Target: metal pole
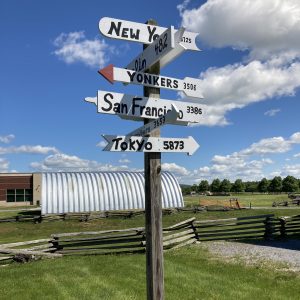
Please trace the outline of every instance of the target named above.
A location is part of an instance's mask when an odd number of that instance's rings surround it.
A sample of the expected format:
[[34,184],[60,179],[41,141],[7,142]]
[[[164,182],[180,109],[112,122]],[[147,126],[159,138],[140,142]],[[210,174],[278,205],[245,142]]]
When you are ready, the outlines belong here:
[[[160,300],[164,299],[164,283],[163,260],[163,250],[162,227],[162,203],[161,196],[162,192],[161,185],[161,153],[150,153],[144,152],[144,159],[145,181],[145,219],[146,241],[146,269],[147,291],[147,300]],[[144,87],[144,96],[158,98],[160,97],[160,88]],[[160,75],[160,63],[158,62],[146,71],[149,73]],[[160,130],[158,129],[150,134],[150,136],[160,137]],[[147,24],[152,25],[157,25],[156,21],[148,19]],[[148,46],[144,43],[143,47],[144,49]],[[145,124],[149,121],[145,119]]]

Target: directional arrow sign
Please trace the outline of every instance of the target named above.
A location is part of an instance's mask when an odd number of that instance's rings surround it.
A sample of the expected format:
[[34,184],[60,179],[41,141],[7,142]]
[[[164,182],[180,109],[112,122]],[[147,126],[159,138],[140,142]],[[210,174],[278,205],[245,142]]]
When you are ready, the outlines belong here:
[[102,151],[111,151],[134,152],[183,152],[191,155],[197,150],[199,146],[197,142],[190,136],[187,138],[173,138],[151,137],[123,136],[108,135],[102,135],[103,137],[108,143]]
[[[145,44],[150,44],[159,36],[168,29],[164,27],[150,25],[146,24],[111,18],[105,17],[99,21],[99,29],[102,34],[107,37],[117,39],[139,42]],[[196,33],[185,31],[183,35],[181,40],[181,44],[185,46],[185,48],[189,50],[200,51],[195,42],[196,38],[199,33]]]
[[118,82],[138,84],[141,85],[152,87],[169,89],[179,91],[183,91],[187,97],[203,98],[200,87],[201,85],[201,80],[194,78],[186,77],[182,80],[169,77],[161,76],[153,74],[138,72],[131,70],[120,68],[115,67],[111,64],[97,72],[100,74],[112,84],[116,81]]
[[144,136],[148,134],[166,124],[174,123],[177,119],[179,112],[177,108],[172,104],[172,109],[165,114],[165,115],[146,124],[126,135],[129,136]]
[[143,72],[146,70],[158,61],[160,62],[160,67],[162,68],[186,50],[185,46],[180,44],[181,39],[185,28],[182,28],[175,33],[174,27],[172,26],[164,32],[150,45],[139,55],[129,64],[127,65],[126,69],[134,70],[136,71]]
[[98,96],[93,98],[89,97],[85,98],[85,101],[96,104],[99,113],[113,114],[118,115],[122,118],[134,120],[152,119],[156,119],[165,115],[168,111],[172,109],[171,105],[176,103],[176,106],[180,114],[174,124],[182,124],[186,125],[186,122],[194,123],[198,123],[202,121],[202,115],[203,111],[201,105],[195,103],[175,101],[160,99],[156,98],[135,96],[125,94],[102,91],[98,91]]

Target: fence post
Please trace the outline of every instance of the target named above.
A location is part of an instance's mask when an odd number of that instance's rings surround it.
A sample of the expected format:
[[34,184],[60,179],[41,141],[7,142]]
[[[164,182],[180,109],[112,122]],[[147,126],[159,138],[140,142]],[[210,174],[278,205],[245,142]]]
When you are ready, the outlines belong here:
[[264,238],[267,242],[268,241],[273,239],[273,232],[274,227],[272,222],[271,217],[266,217],[265,222],[264,220],[265,228]]
[[286,219],[284,217],[280,217],[279,219],[280,223],[280,235],[282,239],[286,238]]

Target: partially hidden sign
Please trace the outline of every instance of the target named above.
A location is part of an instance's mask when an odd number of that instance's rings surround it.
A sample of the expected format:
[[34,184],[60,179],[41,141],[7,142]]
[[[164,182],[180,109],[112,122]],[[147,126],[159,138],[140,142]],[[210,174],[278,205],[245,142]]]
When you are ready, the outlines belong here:
[[102,91],[98,91],[97,97],[86,97],[85,101],[96,104],[98,113],[111,114],[117,115],[125,119],[135,120],[152,119],[156,119],[165,115],[168,111],[172,110],[172,104],[175,104],[178,111],[178,115],[177,120],[172,123],[185,126],[187,122],[192,123],[198,123],[202,121],[203,108],[200,104],[189,102],[176,101],[154,98],[130,95],[121,93]]
[[[164,32],[168,29],[163,27],[134,22],[112,18],[104,17],[99,22],[99,29],[102,34],[107,37],[117,39],[139,42],[145,44],[150,44],[156,39]],[[181,43],[185,48],[189,50],[200,51],[196,44],[196,38],[198,34],[193,32],[185,31],[181,39]]]

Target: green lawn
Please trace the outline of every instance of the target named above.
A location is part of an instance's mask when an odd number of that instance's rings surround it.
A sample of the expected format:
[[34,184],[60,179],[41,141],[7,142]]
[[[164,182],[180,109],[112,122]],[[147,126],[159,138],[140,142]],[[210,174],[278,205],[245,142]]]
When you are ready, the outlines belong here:
[[184,201],[186,206],[201,205],[209,205],[209,201],[213,204],[217,203],[224,206],[230,206],[230,201],[229,203],[230,198],[237,198],[241,206],[245,207],[249,207],[251,202],[251,206],[262,207],[272,207],[272,202],[278,202],[292,200],[289,199],[287,194],[277,194],[279,195],[259,194],[243,193],[241,194],[232,194],[229,196],[203,196],[205,195],[185,196]]
[[[20,265],[15,264],[1,269],[0,278],[1,299],[113,299],[119,300],[126,299],[146,299],[145,268],[145,254],[115,256],[111,255],[105,256],[68,257],[52,260],[46,260]],[[197,299],[299,299],[300,289],[300,280],[299,274],[274,271],[272,267],[268,269],[257,267],[246,267],[238,264],[226,263],[215,259],[198,245],[194,245],[183,249],[172,250],[164,254],[165,278],[165,299],[179,300]]]

